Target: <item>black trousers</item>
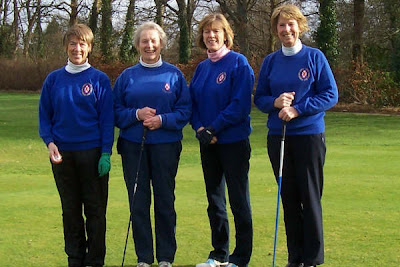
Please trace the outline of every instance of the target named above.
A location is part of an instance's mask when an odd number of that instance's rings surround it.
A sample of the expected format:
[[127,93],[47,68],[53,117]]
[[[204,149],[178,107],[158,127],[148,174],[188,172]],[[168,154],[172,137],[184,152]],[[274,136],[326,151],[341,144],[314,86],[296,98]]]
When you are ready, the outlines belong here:
[[[323,167],[325,159],[326,150],[324,133],[311,135],[286,136],[282,180],[281,196],[284,212],[284,219],[287,239],[288,257],[288,261],[292,263],[304,263],[307,265],[318,265],[324,263],[324,252],[323,229],[321,201],[323,186]],[[279,167],[281,136],[268,136],[268,140],[267,144],[269,156],[276,179],[278,179],[279,173]]]
[[[98,162],[101,155],[100,148],[81,151],[61,151],[62,161],[60,164],[52,164],[52,168],[56,184],[61,200],[63,216],[63,222],[65,245],[65,251],[68,256],[68,266],[103,266],[106,250],[105,236],[106,230],[106,211],[108,195],[108,182],[109,178],[108,174],[99,178],[98,169]],[[86,218],[86,223],[81,212],[83,211]]]
[[[242,141],[227,144],[201,145],[200,148],[202,164],[207,196],[209,205],[207,210],[211,229],[213,251],[210,252],[209,257],[222,262],[228,261],[234,263],[240,267],[246,267],[250,260],[252,249],[253,234],[251,208],[250,204],[248,170],[249,172],[249,162],[251,151],[249,140],[247,139]],[[225,183],[227,184],[229,200],[234,218],[236,234],[236,245],[233,253],[229,256],[229,226],[226,207],[225,188]]]
[[153,240],[150,214],[151,198],[151,185],[153,190],[154,202],[155,229],[156,249],[156,257],[158,262],[165,261],[173,263],[177,247],[175,234],[176,230],[175,193],[175,179],[177,172],[180,155],[182,148],[181,142],[166,143],[160,144],[146,144],[142,156],[136,191],[135,195],[133,198],[134,187],[136,176],[141,145],[121,138],[119,138],[117,147],[122,159],[123,170],[132,214],[133,237],[135,245],[135,250],[138,258],[138,262],[144,262],[150,264],[154,263]]

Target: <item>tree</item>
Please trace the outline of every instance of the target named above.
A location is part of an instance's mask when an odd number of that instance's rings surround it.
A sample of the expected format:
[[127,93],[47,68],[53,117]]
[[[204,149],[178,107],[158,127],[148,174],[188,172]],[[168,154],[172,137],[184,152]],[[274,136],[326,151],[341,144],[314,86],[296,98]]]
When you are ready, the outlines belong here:
[[335,2],[334,0],[320,0],[320,6],[319,10],[320,18],[320,24],[317,30],[316,35],[316,41],[318,46],[325,55],[330,63],[335,66],[338,53],[338,47],[336,27],[337,25]]
[[102,18],[101,22],[102,22],[100,37],[100,47],[102,54],[103,58],[103,62],[107,63],[112,61],[112,34],[113,30],[112,25],[112,8],[111,1],[113,0],[102,0],[101,12]]
[[96,34],[97,30],[97,25],[99,12],[101,1],[102,0],[94,0],[92,6],[89,21],[89,26],[91,29],[94,35]]
[[164,25],[163,20],[163,15],[165,11],[165,6],[168,0],[154,0],[156,7],[156,11],[155,22],[163,28]]
[[12,50],[13,57],[15,57],[18,49],[19,37],[19,12],[20,10],[17,3],[17,0],[13,0],[14,15],[14,19],[12,24],[13,36],[13,52]]
[[353,17],[354,21],[354,31],[353,38],[352,55],[353,61],[357,64],[355,65],[359,66],[363,65],[364,59],[364,55],[363,57],[364,51],[364,45],[363,40],[364,26],[365,4],[365,0],[354,0],[354,11],[353,9],[354,15]]
[[137,54],[137,52],[133,43],[134,25],[134,16],[135,4],[135,0],[130,0],[126,16],[125,28],[123,34],[122,42],[120,48],[120,57],[121,61],[125,63],[133,61],[133,57]]
[[389,33],[388,35],[390,43],[390,52],[392,60],[391,61],[391,68],[394,74],[394,77],[397,82],[400,82],[400,17],[399,19],[400,13],[400,4],[398,0],[385,0],[384,3],[385,10],[389,17]]
[[234,3],[228,0],[215,0],[220,6],[223,13],[227,15],[228,19],[233,22],[233,27],[237,36],[237,40],[241,53],[248,57],[250,56],[249,37],[249,28],[248,26],[249,22],[249,18],[248,14],[252,7],[256,4],[257,0],[238,0]]

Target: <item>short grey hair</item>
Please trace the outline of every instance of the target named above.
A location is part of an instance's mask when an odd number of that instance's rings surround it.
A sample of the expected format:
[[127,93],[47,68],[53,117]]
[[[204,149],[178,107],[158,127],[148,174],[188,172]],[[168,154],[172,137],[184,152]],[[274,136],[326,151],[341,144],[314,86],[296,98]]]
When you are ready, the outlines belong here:
[[158,31],[160,39],[161,46],[164,47],[166,46],[167,42],[167,38],[166,34],[162,28],[157,23],[149,21],[142,23],[137,29],[134,36],[134,44],[136,49],[138,49],[140,40],[140,36],[143,31],[146,30],[154,30]]

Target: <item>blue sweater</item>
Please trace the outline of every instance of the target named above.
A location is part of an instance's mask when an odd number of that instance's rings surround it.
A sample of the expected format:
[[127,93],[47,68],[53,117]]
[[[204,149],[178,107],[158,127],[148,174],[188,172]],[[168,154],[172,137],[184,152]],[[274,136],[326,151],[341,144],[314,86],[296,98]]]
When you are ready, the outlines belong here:
[[254,83],[254,73],[246,58],[242,55],[231,50],[228,54],[216,62],[212,62],[209,58],[203,61],[198,65],[190,85],[190,90],[192,99],[193,111],[191,121],[192,126],[195,131],[201,126],[205,127],[212,126],[216,132],[218,143],[231,143],[246,139],[251,133],[250,121],[251,99]]
[[47,146],[50,142],[54,142],[60,151],[77,151],[101,147],[102,152],[111,153],[114,139],[114,130],[113,103],[111,85],[109,79],[106,74],[92,67],[86,70],[76,74],[68,73],[63,67],[50,73],[47,77],[43,85],[39,105],[39,134]]
[[116,81],[113,92],[114,96],[114,106],[116,127],[120,128],[120,137],[136,143],[140,143],[143,135],[143,123],[136,118],[136,110],[141,108],[148,107],[156,109],[156,114],[162,116],[162,127],[156,130],[147,132],[146,143],[151,144],[176,142],[182,139],[182,128],[188,123],[191,113],[191,107],[190,94],[184,76],[178,68],[164,61],[160,67],[150,68],[145,67],[140,64],[130,67],[123,71]]
[[295,92],[295,98],[292,105],[298,112],[300,116],[287,123],[286,135],[299,135],[316,134],[324,132],[325,128],[324,119],[325,111],[335,105],[338,100],[338,91],[337,86],[327,60],[320,50],[303,45],[301,51],[295,55],[291,56],[286,56],[279,50],[270,54],[265,58],[260,71],[258,82],[254,99],[255,104],[262,112],[269,113],[267,125],[270,135],[277,135],[281,134],[282,121],[279,119],[278,114],[280,110],[274,107],[274,100],[285,92]]

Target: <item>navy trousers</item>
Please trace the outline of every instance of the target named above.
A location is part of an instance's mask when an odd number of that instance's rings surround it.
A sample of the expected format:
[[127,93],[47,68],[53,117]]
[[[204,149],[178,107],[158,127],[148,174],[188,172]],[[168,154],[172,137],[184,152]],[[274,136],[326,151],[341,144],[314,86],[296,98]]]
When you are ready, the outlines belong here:
[[[321,200],[323,189],[323,168],[325,160],[326,149],[325,142],[325,135],[323,133],[312,135],[286,136],[285,145],[282,181],[281,195],[284,212],[284,217],[287,239],[288,257],[288,261],[292,263],[303,263],[307,265],[318,265],[324,263],[324,252],[323,229]],[[281,136],[268,136],[268,153],[276,179],[278,179]]]
[[144,262],[150,264],[154,263],[153,242],[151,220],[150,216],[151,196],[151,185],[153,190],[154,202],[155,229],[156,241],[156,257],[158,262],[165,261],[173,263],[177,247],[175,235],[176,227],[176,214],[174,205],[175,197],[175,179],[177,172],[180,155],[182,149],[181,142],[177,142],[160,144],[146,144],[142,156],[137,185],[136,192],[134,196],[134,188],[141,145],[121,138],[118,139],[118,153],[121,154],[125,182],[127,187],[132,216],[133,237],[135,245],[135,250],[138,258],[138,262]]
[[[247,266],[250,260],[252,249],[253,234],[251,208],[250,204],[248,175],[251,150],[249,140],[247,139],[242,141],[227,144],[201,145],[200,148],[202,165],[208,201],[209,205],[207,210],[211,229],[213,251],[210,252],[209,257],[222,262],[228,261],[234,263],[240,267]],[[233,253],[229,256],[229,227],[226,207],[225,188],[225,182],[228,190],[229,201],[234,218],[236,234],[236,245]]]
[[[52,168],[56,184],[61,200],[63,216],[63,222],[65,245],[65,251],[68,256],[68,266],[80,267],[83,266],[103,266],[106,250],[106,242],[105,238],[106,230],[106,211],[108,195],[108,186],[109,174],[99,177],[98,170],[98,162],[101,155],[100,147],[95,149],[80,151],[61,151],[62,161],[60,164],[52,164]],[[86,223],[82,215],[82,208],[86,218]]]

